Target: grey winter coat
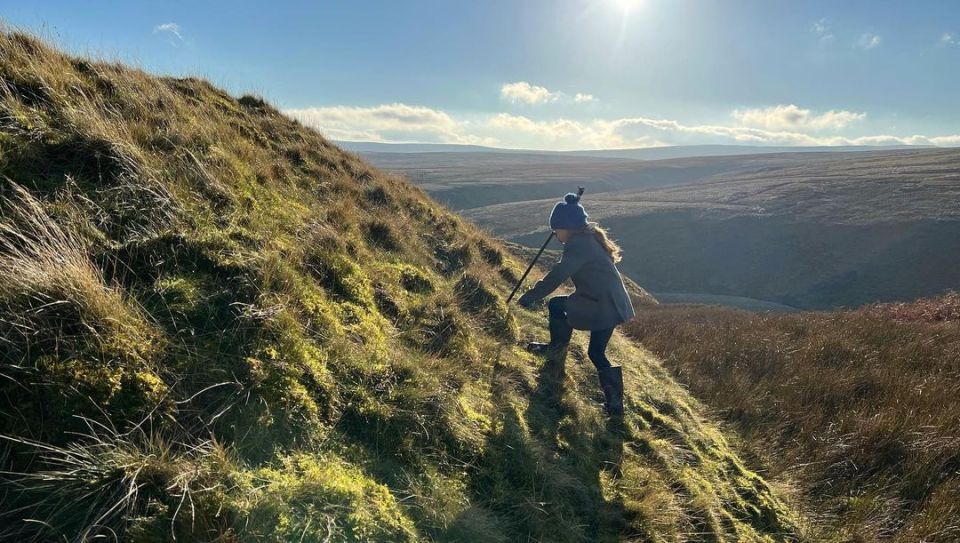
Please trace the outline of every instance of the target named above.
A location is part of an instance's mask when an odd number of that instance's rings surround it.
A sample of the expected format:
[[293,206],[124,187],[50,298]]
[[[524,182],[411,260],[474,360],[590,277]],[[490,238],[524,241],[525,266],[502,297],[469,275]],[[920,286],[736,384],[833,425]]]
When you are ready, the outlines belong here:
[[519,299],[520,305],[530,305],[544,298],[560,286],[567,278],[571,277],[576,289],[567,302],[567,322],[571,327],[581,330],[602,330],[611,328],[632,318],[635,313],[619,272],[611,258],[593,233],[585,232],[571,237],[566,243],[561,257],[547,274]]

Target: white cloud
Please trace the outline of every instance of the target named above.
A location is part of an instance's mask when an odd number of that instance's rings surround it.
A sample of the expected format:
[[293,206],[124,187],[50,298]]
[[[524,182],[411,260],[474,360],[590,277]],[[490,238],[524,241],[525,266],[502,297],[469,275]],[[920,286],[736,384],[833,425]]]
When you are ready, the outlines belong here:
[[951,135],[947,136],[932,137],[918,136],[913,136],[917,138],[922,138],[928,140],[931,144],[935,145],[948,147],[955,146],[960,146],[960,135]]
[[881,36],[875,34],[869,33],[863,33],[857,42],[858,47],[864,50],[870,50],[880,45],[882,40]]
[[328,138],[339,140],[387,142],[417,142],[479,144],[496,145],[497,140],[470,135],[467,131],[471,123],[456,120],[443,111],[421,106],[394,103],[370,107],[335,106],[285,110],[284,113],[306,125],[316,129]]
[[822,35],[828,33],[829,29],[828,22],[826,18],[822,18],[814,22],[811,26],[811,31],[818,35]]
[[811,130],[816,131],[830,129],[836,130],[845,128],[850,123],[864,119],[867,114],[841,110],[831,110],[819,115],[815,115],[808,109],[804,109],[792,104],[765,108],[745,109],[737,109],[732,112],[733,119],[740,125],[761,128],[771,130]]
[[827,47],[837,40],[832,32],[828,20],[824,17],[813,23],[811,26],[811,32],[817,36],[818,36],[818,44],[822,47]]
[[714,125],[685,125],[676,121],[641,118],[625,118],[613,122],[618,132],[624,135],[648,134],[652,131],[661,133],[660,137],[672,144],[691,143],[740,143],[766,145],[805,146],[872,145],[938,145],[947,146],[960,145],[960,135],[955,135],[931,137],[919,135],[906,136],[878,135],[857,137],[833,136],[817,136],[801,132],[786,130],[769,130],[751,127]]
[[938,42],[940,46],[953,46],[960,45],[960,40],[959,42],[957,36],[949,32],[944,32],[941,36]]
[[562,91],[552,91],[542,86],[534,85],[525,81],[512,82],[501,85],[500,94],[501,99],[513,103],[520,103],[534,105],[557,102],[566,104],[575,103],[580,104],[599,101],[593,94],[578,92],[572,96]]
[[740,144],[817,146],[826,145],[890,145],[894,144],[960,146],[960,135],[927,136],[921,135],[898,136],[885,134],[850,137],[823,132],[842,129],[850,123],[864,118],[866,114],[835,110],[817,115],[793,105],[735,110],[732,114],[734,124],[686,124],[675,120],[642,117],[577,119],[558,118],[542,120],[506,113],[498,113],[472,120],[460,119],[445,112],[427,107],[396,103],[369,107],[337,106],[287,110],[286,114],[336,140],[478,144],[516,148],[563,150],[638,147],[691,144]]
[[487,119],[481,128],[486,129],[490,134],[504,142],[513,142],[515,147],[550,149],[560,150],[641,147],[664,145],[655,138],[644,135],[633,137],[625,137],[617,132],[612,122],[600,119],[581,121],[560,118],[546,121],[537,121],[526,117],[504,113],[499,113]]
[[520,102],[530,104],[539,104],[556,100],[558,96],[544,87],[533,85],[525,81],[520,81],[512,83],[507,83],[501,86],[500,97],[513,103]]
[[172,36],[176,37],[177,40],[182,41],[184,40],[180,32],[180,28],[178,24],[170,22],[172,23],[165,23],[158,25],[153,28],[153,34],[161,33],[165,33]]

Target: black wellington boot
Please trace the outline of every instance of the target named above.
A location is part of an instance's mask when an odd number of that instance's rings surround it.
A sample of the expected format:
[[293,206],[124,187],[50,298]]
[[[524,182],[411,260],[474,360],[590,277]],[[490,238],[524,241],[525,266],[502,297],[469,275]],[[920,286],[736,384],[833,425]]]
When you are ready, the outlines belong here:
[[567,323],[565,319],[550,318],[548,325],[550,333],[550,343],[532,342],[527,344],[526,349],[530,352],[537,354],[544,355],[548,358],[559,358],[564,355],[571,338],[573,330]]
[[546,351],[549,347],[549,343],[537,342],[529,342],[525,347],[527,351],[535,354],[542,355],[546,353]]
[[622,368],[618,366],[598,370],[599,381],[606,400],[605,403],[607,414],[612,417],[622,417],[624,413],[623,398],[623,385]]

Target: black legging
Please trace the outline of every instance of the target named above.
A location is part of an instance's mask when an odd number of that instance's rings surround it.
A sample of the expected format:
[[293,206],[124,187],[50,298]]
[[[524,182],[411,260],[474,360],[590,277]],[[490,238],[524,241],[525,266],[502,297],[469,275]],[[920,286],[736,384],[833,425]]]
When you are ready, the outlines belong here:
[[[588,356],[598,370],[612,367],[605,354],[605,350],[615,328],[611,327],[603,330],[591,330],[588,350],[587,352]],[[566,309],[568,296],[555,296],[548,301],[548,309],[550,318],[563,322],[568,328],[571,333],[572,329],[566,322]],[[569,338],[569,333],[565,334]]]

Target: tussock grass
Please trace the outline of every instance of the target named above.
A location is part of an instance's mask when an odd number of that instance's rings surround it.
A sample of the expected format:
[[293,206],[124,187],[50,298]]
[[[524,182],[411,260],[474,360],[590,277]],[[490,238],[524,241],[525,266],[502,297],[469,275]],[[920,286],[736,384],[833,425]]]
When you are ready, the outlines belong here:
[[709,307],[659,307],[644,312],[629,325],[628,332],[662,357],[666,366],[686,385],[731,424],[764,467],[769,477],[791,484],[821,519],[819,540],[954,541],[960,534],[960,518],[957,463],[960,458],[960,332],[956,315],[956,294],[915,303],[870,306],[861,310],[783,315],[761,314]]
[[149,342],[149,329],[144,329],[142,318],[120,291],[107,285],[101,272],[90,259],[88,245],[69,229],[63,228],[49,216],[39,201],[21,186],[10,183],[11,196],[2,198],[0,205],[4,213],[0,218],[0,298],[10,313],[20,312],[21,320],[4,323],[4,338],[11,340],[13,334],[34,335],[46,332],[45,327],[58,327],[56,322],[36,327],[29,321],[40,321],[47,315],[57,313],[62,305],[72,305],[84,329],[98,336],[101,341],[108,341],[110,332],[125,334],[130,343],[119,347],[137,350]]
[[579,343],[571,360],[545,363],[522,350],[523,341],[545,335],[543,315],[503,305],[522,267],[499,243],[439,205],[406,181],[377,171],[252,95],[236,99],[198,78],[159,78],[113,63],[69,57],[30,36],[5,30],[0,35],[0,171],[7,178],[0,230],[0,430],[0,521],[9,537],[83,541],[105,536],[125,541],[192,540],[203,541],[615,541],[782,541],[796,538],[795,518],[760,478],[747,469],[682,389],[648,356],[617,336],[612,354],[627,367],[631,415],[618,426],[602,417],[596,376]]
[[36,463],[29,472],[5,474],[14,484],[8,486],[6,517],[28,519],[22,523],[8,524],[0,530],[0,539],[43,540],[57,534],[69,534],[71,539],[81,541],[119,538],[121,534],[150,541],[164,532],[176,536],[215,535],[222,523],[215,512],[227,490],[225,474],[235,469],[227,452],[216,442],[207,440],[194,443],[178,442],[140,425],[125,433],[83,418],[86,429],[67,445],[57,446],[5,436],[0,437],[38,451]]
[[[18,185],[8,184],[11,195],[0,199],[0,335],[0,362],[5,379],[3,391],[17,390],[29,385],[29,392],[6,398],[14,411],[10,415],[35,437],[48,438],[73,429],[71,414],[97,414],[106,408],[130,417],[163,407],[167,386],[157,374],[156,355],[164,340],[139,306],[116,287],[107,284],[101,272],[91,260],[88,245],[76,233],[54,221],[35,198]],[[50,423],[39,427],[30,422],[37,417],[46,417]],[[89,401],[91,394],[99,401]],[[56,388],[67,388],[58,394]]]

